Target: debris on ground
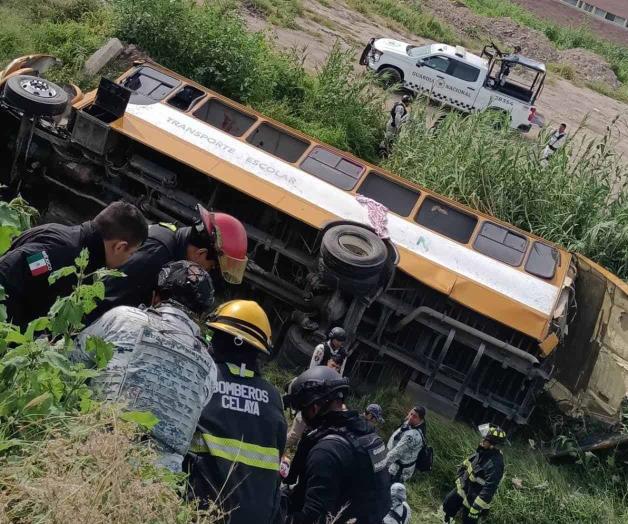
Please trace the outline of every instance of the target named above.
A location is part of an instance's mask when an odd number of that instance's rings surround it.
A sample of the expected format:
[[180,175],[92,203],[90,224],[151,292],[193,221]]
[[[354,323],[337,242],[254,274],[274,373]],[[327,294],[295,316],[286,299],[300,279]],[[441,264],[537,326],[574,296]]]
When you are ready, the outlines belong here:
[[568,64],[574,67],[577,77],[587,81],[604,83],[612,88],[618,88],[622,85],[606,60],[600,56],[586,49],[580,48],[576,48],[561,51],[559,62]]
[[120,55],[124,49],[124,47],[118,38],[110,38],[105,44],[91,55],[87,60],[84,66],[84,72],[89,75],[95,75],[99,72],[112,61]]

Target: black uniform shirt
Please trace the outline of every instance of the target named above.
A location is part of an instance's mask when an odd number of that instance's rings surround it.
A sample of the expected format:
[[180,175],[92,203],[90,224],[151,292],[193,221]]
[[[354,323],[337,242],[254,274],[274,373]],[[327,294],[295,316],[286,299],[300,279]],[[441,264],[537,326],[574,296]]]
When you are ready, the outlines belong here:
[[186,259],[186,249],[191,231],[190,227],[176,229],[166,225],[156,224],[149,227],[148,238],[140,248],[120,269],[127,277],[106,279],[106,284],[105,298],[89,316],[87,321],[90,323],[112,308],[123,305],[137,307],[142,304],[151,305],[152,294],[156,287],[160,269],[169,262]]
[[8,317],[16,324],[24,327],[32,320],[41,316],[45,316],[58,297],[62,297],[71,293],[73,287],[76,283],[76,279],[73,275],[61,278],[53,285],[48,285],[48,276],[54,271],[66,266],[72,266],[83,248],[89,249],[90,259],[86,272],[91,272],[105,265],[105,257],[104,244],[101,236],[96,230],[93,222],[89,221],[76,226],[69,226],[58,224],[48,224],[32,228],[15,239],[8,252],[0,258],[0,283],[5,289],[8,296],[6,302]]

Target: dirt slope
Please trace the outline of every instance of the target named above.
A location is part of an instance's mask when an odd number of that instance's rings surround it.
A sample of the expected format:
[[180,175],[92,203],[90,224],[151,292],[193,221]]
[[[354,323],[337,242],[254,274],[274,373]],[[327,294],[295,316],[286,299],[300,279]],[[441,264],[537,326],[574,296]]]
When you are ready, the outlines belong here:
[[[343,0],[337,0],[328,7],[315,1],[304,2],[305,9],[304,15],[296,20],[296,29],[270,26],[264,19],[249,13],[245,14],[249,28],[256,30],[268,30],[273,34],[279,47],[286,49],[295,49],[304,54],[306,67],[313,68],[323,61],[336,41],[346,48],[354,48],[356,55],[356,68],[359,54],[369,38],[379,36],[424,43],[428,41],[409,33],[402,28],[378,17],[370,18],[349,8]],[[576,86],[562,79],[553,79],[547,83],[537,104],[539,112],[543,114],[550,126],[562,121],[567,123],[569,131],[575,131],[584,118],[588,116],[583,131],[584,136],[599,136],[605,133],[608,124],[619,114],[628,114],[627,105],[588,89]],[[623,118],[619,128],[618,151],[628,158],[628,127]],[[449,4],[448,0],[429,0],[432,5],[440,3]]]

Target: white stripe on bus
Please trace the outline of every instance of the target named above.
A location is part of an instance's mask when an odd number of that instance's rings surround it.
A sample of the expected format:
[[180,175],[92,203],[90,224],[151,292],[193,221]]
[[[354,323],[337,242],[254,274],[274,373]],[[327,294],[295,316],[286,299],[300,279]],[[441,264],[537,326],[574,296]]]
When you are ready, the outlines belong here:
[[[354,195],[339,189],[259,149],[161,103],[146,105],[129,104],[126,112],[153,125],[305,200],[342,218],[370,225],[366,209],[356,201]],[[465,277],[481,284],[546,315],[550,316],[559,293],[559,288],[547,282],[501,263],[389,212],[388,219],[388,229],[392,240],[398,245]]]

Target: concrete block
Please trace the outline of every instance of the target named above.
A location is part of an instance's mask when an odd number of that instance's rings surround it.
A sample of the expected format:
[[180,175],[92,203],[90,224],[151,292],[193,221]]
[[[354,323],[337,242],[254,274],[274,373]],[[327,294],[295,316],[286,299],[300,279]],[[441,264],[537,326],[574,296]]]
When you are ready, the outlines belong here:
[[124,48],[119,39],[115,38],[111,38],[99,49],[91,55],[84,65],[84,72],[89,75],[95,75],[100,71],[110,62],[120,55]]

